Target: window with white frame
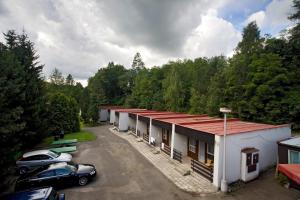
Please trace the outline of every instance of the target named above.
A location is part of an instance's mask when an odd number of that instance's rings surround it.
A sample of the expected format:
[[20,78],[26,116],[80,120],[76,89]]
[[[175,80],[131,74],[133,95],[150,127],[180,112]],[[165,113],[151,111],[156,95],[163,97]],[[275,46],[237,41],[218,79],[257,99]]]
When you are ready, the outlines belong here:
[[288,151],[288,160],[289,164],[300,164],[300,153],[299,151],[289,150]]
[[194,138],[189,138],[189,151],[195,153],[196,153],[196,139]]

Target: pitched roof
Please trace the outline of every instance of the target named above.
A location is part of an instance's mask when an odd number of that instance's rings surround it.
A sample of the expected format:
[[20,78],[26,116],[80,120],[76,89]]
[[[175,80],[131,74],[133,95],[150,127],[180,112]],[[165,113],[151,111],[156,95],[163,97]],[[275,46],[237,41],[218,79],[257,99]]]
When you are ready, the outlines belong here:
[[144,111],[148,111],[146,109],[132,108],[123,108],[121,109],[114,109],[116,113],[117,112],[135,112]]
[[[227,134],[229,135],[243,133],[248,132],[252,132],[262,130],[271,129],[290,126],[288,125],[274,125],[264,124],[249,122],[241,121],[237,119],[228,119],[227,124]],[[208,133],[216,135],[224,135],[224,124],[223,120],[216,120],[214,121],[209,121],[191,124],[183,125],[185,124],[179,125],[181,126],[199,131]]]

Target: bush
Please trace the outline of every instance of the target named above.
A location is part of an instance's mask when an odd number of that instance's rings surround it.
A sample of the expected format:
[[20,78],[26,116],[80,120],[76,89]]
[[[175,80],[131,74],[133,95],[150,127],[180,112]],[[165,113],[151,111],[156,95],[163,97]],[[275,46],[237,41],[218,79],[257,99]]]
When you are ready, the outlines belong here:
[[56,134],[62,131],[66,133],[76,132],[80,130],[79,111],[78,104],[77,104],[75,99],[71,97],[69,97],[61,93],[53,93],[55,94],[51,94],[48,96],[47,107],[47,114],[46,127],[48,134]]
[[287,177],[288,176],[283,175],[285,174],[279,173],[277,177],[277,180],[279,184],[283,186],[289,183],[289,181]]

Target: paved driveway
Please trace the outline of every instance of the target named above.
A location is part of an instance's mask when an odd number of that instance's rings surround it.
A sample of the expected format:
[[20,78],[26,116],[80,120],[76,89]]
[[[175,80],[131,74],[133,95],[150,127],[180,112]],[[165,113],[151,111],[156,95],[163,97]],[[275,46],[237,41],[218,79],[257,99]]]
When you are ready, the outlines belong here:
[[117,200],[121,199],[132,200],[137,199],[162,200],[197,199],[259,199],[284,199],[294,199],[300,194],[294,191],[289,191],[275,184],[264,184],[264,182],[257,181],[243,189],[230,195],[225,196],[221,194],[213,195],[202,197],[189,194],[180,190],[171,182],[166,178],[149,162],[126,141],[111,133],[108,129],[111,126],[101,126],[87,129],[97,135],[97,140],[90,142],[83,143],[79,145],[79,152],[73,157],[77,162],[84,163],[92,163],[96,166],[98,173],[97,179],[84,187],[75,187],[64,190],[67,199],[77,200]]

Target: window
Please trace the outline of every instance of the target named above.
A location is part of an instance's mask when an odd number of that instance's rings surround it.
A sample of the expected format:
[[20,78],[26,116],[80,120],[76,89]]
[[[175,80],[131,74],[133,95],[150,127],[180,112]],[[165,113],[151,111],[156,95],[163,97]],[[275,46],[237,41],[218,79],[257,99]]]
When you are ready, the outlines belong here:
[[41,157],[41,155],[33,155],[35,156],[30,156],[22,159],[22,161],[33,161],[42,160]]
[[60,175],[58,176],[62,175],[66,175],[70,174],[70,171],[66,169],[56,169],[56,175]]
[[34,156],[31,156],[23,158],[22,157],[21,161],[30,161],[34,159]]
[[196,153],[196,139],[192,138],[189,138],[189,151],[195,153]]
[[50,170],[50,171],[43,172],[39,174],[38,173],[38,178],[45,178],[55,176],[55,174],[54,170]]
[[48,153],[51,157],[55,158],[59,157],[61,153],[58,153],[53,151],[49,151]]
[[288,155],[289,153],[288,158],[289,164],[300,164],[300,152],[292,150],[288,150]]
[[40,158],[38,159],[43,160],[47,160],[52,159],[50,156],[46,155],[40,155]]

